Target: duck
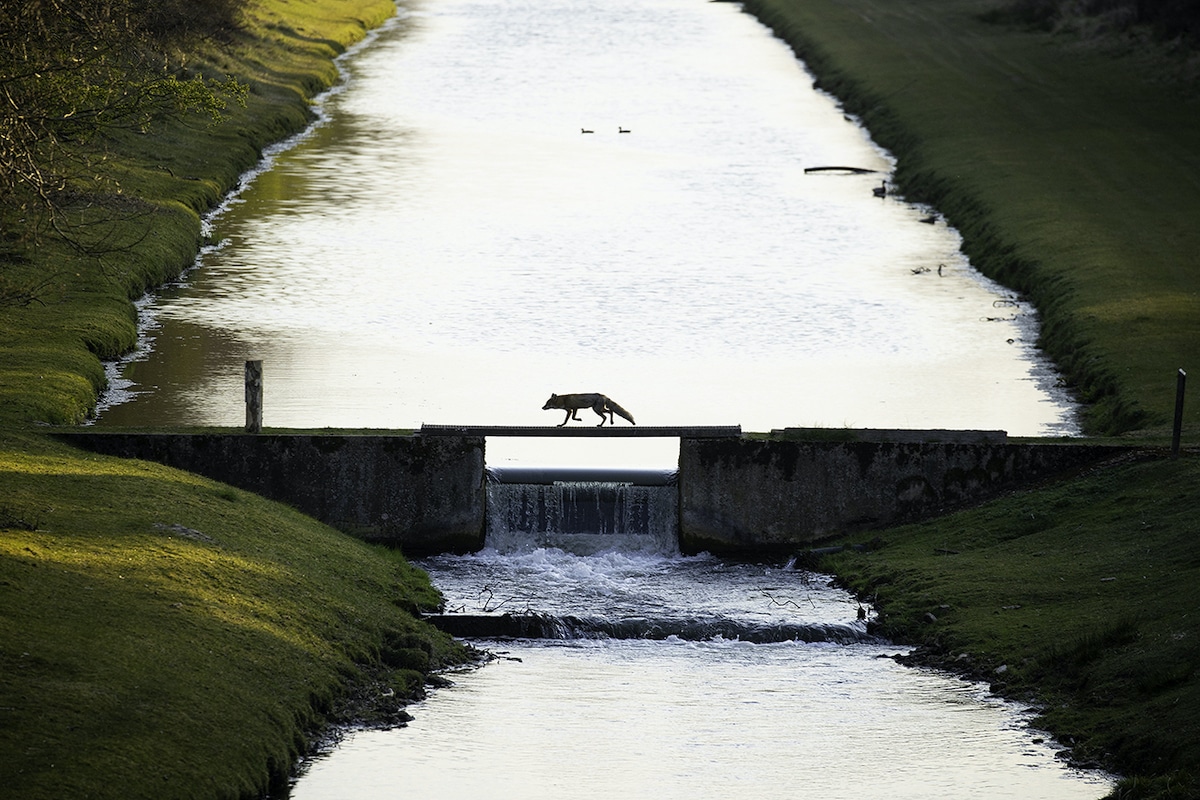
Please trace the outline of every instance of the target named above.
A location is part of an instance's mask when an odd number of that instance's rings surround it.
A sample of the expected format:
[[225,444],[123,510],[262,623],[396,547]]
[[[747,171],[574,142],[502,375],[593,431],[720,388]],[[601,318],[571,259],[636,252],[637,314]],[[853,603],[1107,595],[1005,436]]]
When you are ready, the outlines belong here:
[[881,198],[887,196],[887,184],[884,180],[879,187],[875,187],[872,191],[873,191],[874,196]]
[[587,129],[585,128],[581,128],[581,133],[584,134],[590,134],[594,133],[594,130]]
[[620,133],[630,133],[631,131],[622,127],[619,126],[618,131]]

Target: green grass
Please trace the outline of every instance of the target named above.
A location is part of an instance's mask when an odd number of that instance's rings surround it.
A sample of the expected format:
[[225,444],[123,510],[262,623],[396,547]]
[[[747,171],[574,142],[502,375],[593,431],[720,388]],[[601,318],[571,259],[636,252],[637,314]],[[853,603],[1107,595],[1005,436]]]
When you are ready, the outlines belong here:
[[[191,62],[212,78],[232,74],[249,86],[248,102],[216,127],[198,119],[110,142],[106,169],[87,186],[121,214],[93,235],[122,246],[102,262],[86,261],[49,237],[1,276],[5,282],[43,286],[40,304],[0,310],[0,780],[14,797],[238,797],[258,791],[288,766],[352,680],[385,684],[401,695],[419,692],[425,670],[466,656],[451,641],[417,623],[410,612],[437,601],[426,580],[394,553],[370,548],[286,509],[234,489],[158,466],[86,455],[36,433],[29,423],[73,424],[88,417],[104,379],[100,361],[131,347],[137,334],[130,299],[183,270],[199,245],[200,219],[272,143],[307,124],[309,99],[336,78],[331,59],[394,10],[390,0],[258,0],[233,42],[201,47]],[[993,0],[748,0],[900,160],[896,178],[908,198],[933,203],[962,231],[973,263],[1034,300],[1044,317],[1043,344],[1088,404],[1088,431],[1162,442],[1173,403],[1175,371],[1200,351],[1200,157],[1196,90],[1171,81],[1149,59],[981,21]],[[1197,797],[1200,534],[1197,524],[1200,459],[1118,463],[1079,478],[922,525],[884,532],[878,550],[840,555],[824,564],[877,605],[883,632],[919,645],[923,661],[991,680],[998,690],[1043,704],[1045,725],[1075,746],[1075,753],[1125,770],[1119,797]],[[1187,404],[1186,432],[1200,434],[1200,402]]]
[[[79,213],[78,220],[90,222],[84,239],[112,250],[100,260],[84,258],[54,236],[42,235],[39,245],[0,267],[0,286],[40,286],[39,301],[25,307],[0,307],[0,424],[37,422],[74,425],[90,416],[105,380],[101,361],[131,349],[137,340],[132,299],[176,276],[191,263],[200,244],[200,215],[214,206],[259,159],[264,147],[304,128],[311,119],[309,101],[338,78],[333,58],[395,12],[392,0],[258,0],[248,8],[247,25],[229,41],[200,43],[188,61],[197,72],[219,79],[231,75],[250,88],[245,108],[232,103],[219,125],[197,116],[155,129],[150,135],[125,132],[102,144],[104,158],[93,174],[76,178],[77,189],[89,192],[97,207]],[[11,230],[21,225],[0,212],[0,229]]]
[[462,662],[470,656],[464,648],[415,618],[416,611],[436,608],[440,600],[425,574],[413,568],[396,552],[363,544],[280,504],[157,464],[88,455],[38,435],[0,434],[0,772],[10,796],[25,798],[96,797],[244,797],[256,794],[283,775],[334,711],[348,681],[371,682],[396,693],[391,705],[420,695],[429,669]]
[[1043,705],[1042,725],[1073,747],[1077,758],[1119,770],[1148,793],[1129,796],[1196,796],[1153,793],[1168,783],[1200,790],[1200,571],[1200,458],[1193,454],[1175,460],[1150,453],[1101,467],[1082,476],[925,523],[847,539],[851,542],[876,541],[868,552],[849,551],[825,558],[822,565],[879,610],[878,631],[898,641],[919,645],[917,662],[959,671],[991,683],[999,692]]
[[38,303],[0,309],[0,780],[11,797],[238,798],[257,795],[284,775],[325,724],[345,720],[349,693],[367,701],[352,711],[358,718],[395,723],[400,702],[420,695],[430,670],[464,661],[472,654],[414,616],[441,600],[425,576],[396,552],[366,545],[275,503],[189,474],[150,464],[84,454],[43,435],[29,423],[75,424],[89,416],[105,379],[100,360],[126,351],[137,339],[132,298],[176,275],[190,263],[200,243],[200,217],[259,159],[262,148],[308,124],[310,98],[337,78],[332,58],[395,10],[390,0],[260,0],[234,41],[203,46],[191,62],[208,75],[233,74],[250,87],[248,102],[215,127],[197,117],[147,135],[125,134],[108,142],[104,169],[83,185],[113,221],[99,223],[96,209],[79,212],[92,241],[116,246],[101,260],[84,259],[52,236],[5,265],[5,285],[40,286]]
[[[1169,431],[1177,369],[1192,369],[1200,347],[1200,98],[1200,87],[1179,81],[1170,62],[1110,41],[1084,41],[984,22],[993,0],[749,0],[746,7],[763,18],[810,64],[821,86],[838,96],[898,158],[896,181],[907,199],[934,204],[964,235],[966,253],[982,271],[1031,297],[1043,317],[1042,347],[1055,359],[1086,405],[1087,430],[1160,444]],[[932,522],[884,532],[880,549],[831,557],[822,565],[878,606],[882,633],[920,646],[917,660],[989,681],[1001,692],[1044,704],[1043,723],[1087,761],[1114,767],[1126,775],[1115,797],[1200,797],[1200,522],[1200,464],[1194,456],[1177,460],[1155,458],[1103,468],[1083,477]],[[1200,434],[1200,402],[1185,403],[1185,443]]]
[[[751,0],[746,4],[791,43],[814,71],[820,83],[864,119],[876,139],[898,156],[897,181],[906,198],[935,205],[964,235],[966,252],[984,272],[1031,297],[1044,317],[1042,344],[1088,404],[1086,422],[1090,433],[1111,433],[1170,424],[1176,371],[1192,367],[1200,348],[1200,174],[1200,90],[1171,80],[1163,63],[1105,46],[984,22],[980,17],[1000,0]],[[1200,402],[1186,405],[1188,430],[1200,433]]]

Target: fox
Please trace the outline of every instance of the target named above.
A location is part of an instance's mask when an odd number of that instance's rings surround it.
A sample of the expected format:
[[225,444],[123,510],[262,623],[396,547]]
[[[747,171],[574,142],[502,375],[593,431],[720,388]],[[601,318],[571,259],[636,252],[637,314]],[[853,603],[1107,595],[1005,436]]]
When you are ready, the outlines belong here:
[[578,410],[589,407],[602,418],[598,426],[603,426],[607,420],[610,424],[615,421],[614,414],[621,416],[632,424],[636,425],[633,416],[618,404],[605,395],[597,393],[578,393],[574,394],[552,394],[543,406],[543,410],[557,409],[566,410],[566,418],[557,427],[565,426],[570,420],[581,421],[577,414]]

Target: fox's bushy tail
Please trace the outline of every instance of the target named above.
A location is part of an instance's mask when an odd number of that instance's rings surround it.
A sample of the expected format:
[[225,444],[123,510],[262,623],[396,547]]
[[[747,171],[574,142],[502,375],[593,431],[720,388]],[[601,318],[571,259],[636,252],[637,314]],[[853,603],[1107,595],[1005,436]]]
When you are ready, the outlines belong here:
[[633,424],[637,425],[631,413],[626,410],[610,398],[607,398],[607,405],[610,410]]

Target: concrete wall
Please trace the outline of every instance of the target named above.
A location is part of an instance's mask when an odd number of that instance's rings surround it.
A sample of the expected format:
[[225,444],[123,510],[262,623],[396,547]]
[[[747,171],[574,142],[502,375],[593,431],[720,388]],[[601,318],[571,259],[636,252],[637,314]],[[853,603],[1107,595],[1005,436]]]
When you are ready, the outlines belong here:
[[439,437],[364,435],[131,434],[99,432],[65,434],[64,439],[95,452],[150,460],[199,474],[280,501],[359,538],[396,545],[409,554],[475,551],[484,545],[484,439],[480,437]]
[[742,439],[692,440],[681,440],[678,481],[680,490],[680,545],[683,552],[755,553],[792,551],[838,533],[927,518],[958,506],[1041,480],[1122,452],[1123,448],[1066,443],[924,442],[898,441],[802,441]]
[[[681,439],[678,476],[680,548],[686,553],[763,554],[792,552],[839,533],[922,519],[1122,453],[1125,448],[1074,443],[1011,443],[983,432],[972,441],[925,441],[904,432],[856,432],[857,441],[804,440],[809,433],[794,430],[768,440],[744,438]],[[63,438],[96,452],[152,460],[203,475],[285,503],[360,538],[392,544],[413,555],[440,552],[470,552],[483,548],[485,531],[484,438],[480,436],[364,435],[130,434],[91,431],[63,434]]]

